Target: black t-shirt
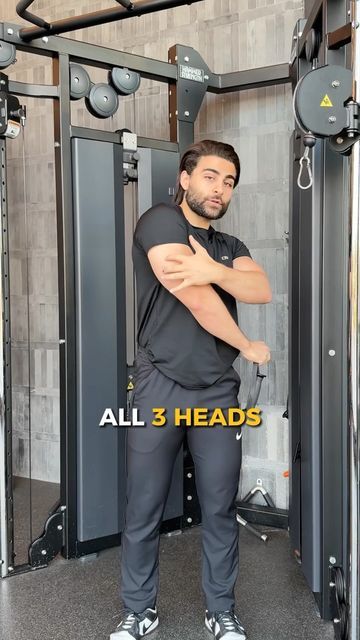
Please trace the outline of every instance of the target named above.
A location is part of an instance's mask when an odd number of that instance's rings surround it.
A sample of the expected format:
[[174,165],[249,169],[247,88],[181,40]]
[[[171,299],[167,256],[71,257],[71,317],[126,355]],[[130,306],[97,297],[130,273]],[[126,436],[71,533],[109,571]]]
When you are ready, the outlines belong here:
[[[188,235],[193,235],[215,261],[231,267],[235,258],[242,256],[252,257],[243,242],[228,234],[216,231],[212,226],[207,229],[192,226],[187,220],[180,206],[162,203],[151,208],[142,215],[135,229],[132,253],[137,286],[138,324],[138,344],[146,350],[152,364],[164,374],[186,388],[194,389],[208,387],[219,379],[232,364],[239,351],[206,331],[196,320],[187,307],[183,304],[161,284],[154,274],[147,256],[149,249],[156,245],[171,243],[181,243],[191,247]],[[216,285],[212,285],[223,301],[234,320],[238,322],[236,302],[234,297]]]

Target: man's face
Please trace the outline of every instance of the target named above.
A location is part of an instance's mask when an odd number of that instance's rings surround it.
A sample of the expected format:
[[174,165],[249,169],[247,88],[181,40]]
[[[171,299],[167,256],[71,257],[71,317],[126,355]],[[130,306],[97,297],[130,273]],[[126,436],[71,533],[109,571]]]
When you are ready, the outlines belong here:
[[182,172],[180,181],[185,193],[184,197],[189,207],[197,214],[209,220],[216,220],[222,218],[228,208],[233,191],[236,175],[236,170],[233,163],[217,156],[202,156],[199,160],[197,166],[190,175],[185,171]]

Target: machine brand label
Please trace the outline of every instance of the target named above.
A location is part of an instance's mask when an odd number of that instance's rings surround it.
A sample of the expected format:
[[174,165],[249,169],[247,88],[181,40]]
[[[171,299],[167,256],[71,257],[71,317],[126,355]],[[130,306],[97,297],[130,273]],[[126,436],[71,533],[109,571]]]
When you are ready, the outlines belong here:
[[184,79],[191,80],[202,83],[204,83],[204,71],[201,69],[196,68],[188,66],[180,65],[180,77]]

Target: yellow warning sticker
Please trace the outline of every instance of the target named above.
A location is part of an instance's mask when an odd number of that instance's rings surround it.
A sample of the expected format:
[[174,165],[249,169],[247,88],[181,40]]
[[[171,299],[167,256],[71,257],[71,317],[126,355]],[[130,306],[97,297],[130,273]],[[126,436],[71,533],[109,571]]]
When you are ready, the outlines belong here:
[[320,104],[321,107],[333,107],[333,105],[328,95],[326,94],[323,99],[321,103]]

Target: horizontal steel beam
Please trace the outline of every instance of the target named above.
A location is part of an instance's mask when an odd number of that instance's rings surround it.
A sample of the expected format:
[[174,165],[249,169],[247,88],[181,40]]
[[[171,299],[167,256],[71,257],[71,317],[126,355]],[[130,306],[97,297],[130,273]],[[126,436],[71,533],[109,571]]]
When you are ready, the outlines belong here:
[[[34,54],[54,57],[60,54],[69,55],[71,61],[100,68],[110,69],[115,66],[128,68],[139,73],[142,77],[165,83],[175,83],[178,78],[178,69],[177,65],[162,61],[83,42],[55,36],[51,37],[45,42],[41,39],[33,42],[24,42],[19,36],[19,25],[8,23],[0,23],[0,39],[15,45],[18,50]],[[211,74],[207,91],[214,93],[226,93],[254,88],[257,88],[290,82],[288,63],[224,74]],[[14,93],[21,95],[33,95],[37,97],[56,97],[56,88],[37,85],[29,85],[29,90],[22,82],[14,85]]]
[[219,82],[218,85],[208,86],[208,91],[214,93],[225,93],[269,86],[273,85],[284,84],[290,82],[289,67],[288,62],[283,64],[275,65],[230,73],[218,75]]
[[[70,126],[70,137],[75,137],[105,142],[120,143],[120,134],[116,132],[110,132],[84,127]],[[141,148],[147,148],[156,149],[174,152],[178,152],[178,144],[169,141],[147,138],[139,136],[137,138],[137,146]]]
[[17,50],[29,53],[54,57],[60,54],[70,55],[70,60],[83,64],[100,68],[110,69],[115,66],[128,68],[139,73],[142,77],[161,82],[174,82],[177,78],[177,66],[166,62],[119,51],[105,47],[56,36],[51,37],[45,42],[41,39],[33,42],[25,43],[19,36],[20,25],[9,23],[0,23],[0,39],[15,45]]
[[36,85],[24,83],[16,81],[9,80],[8,87],[9,85],[9,93],[16,95],[33,97],[46,98],[57,98],[59,94],[58,87],[53,85]]
[[[41,20],[32,14],[30,14],[33,23],[36,18],[38,26],[32,27],[25,27],[20,30],[20,36],[23,41],[29,41],[40,37],[58,34],[99,25],[159,11],[173,8],[198,2],[203,0],[138,0],[131,8],[123,7],[117,7],[98,11],[56,21],[50,24],[41,25]],[[28,0],[24,4],[27,6],[33,2]]]
[[332,50],[333,49],[337,49],[347,44],[351,43],[353,29],[351,23],[347,23],[338,29],[334,31],[327,34],[327,43],[328,49]]

